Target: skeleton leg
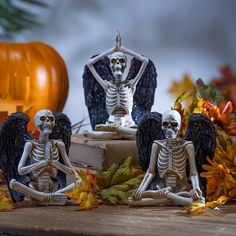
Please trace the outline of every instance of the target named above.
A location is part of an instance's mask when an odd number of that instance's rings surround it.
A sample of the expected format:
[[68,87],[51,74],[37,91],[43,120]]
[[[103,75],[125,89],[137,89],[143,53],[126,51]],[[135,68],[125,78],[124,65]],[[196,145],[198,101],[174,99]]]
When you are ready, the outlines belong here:
[[192,204],[193,200],[190,196],[190,193],[188,192],[174,193],[169,191],[168,186],[167,188],[159,190],[154,191],[152,190],[146,191],[141,195],[145,198],[159,199],[163,198],[171,200],[175,205],[187,206],[188,205]]
[[118,126],[113,123],[111,124],[102,124],[96,125],[96,131],[84,131],[84,136],[87,137],[95,139],[110,139],[108,140],[114,139],[112,140],[119,139],[125,139],[134,140],[136,136],[136,133],[137,129],[127,127],[119,126]]
[[[194,200],[191,197],[189,192],[183,192],[175,193],[169,192],[168,186],[167,188],[159,190],[154,191],[150,190],[143,192],[142,196],[143,198],[139,200],[135,200],[131,198],[129,198],[129,205],[134,206],[146,206],[165,205],[176,205],[187,206],[193,203]],[[204,199],[200,199],[200,201],[204,203]]]
[[175,205],[187,206],[192,204],[193,203],[193,199],[190,197],[184,197],[171,192],[170,192],[168,193],[167,194],[167,198],[171,200],[175,203]]
[[61,193],[47,193],[41,192],[26,186],[18,182],[14,179],[13,178],[10,182],[10,188],[16,191],[20,192],[25,195],[35,200],[36,200],[37,203],[43,205],[65,205],[67,201],[67,196]]
[[64,193],[68,191],[73,189],[75,187],[76,183],[80,183],[79,184],[83,181],[80,179],[75,181],[77,182],[75,183],[73,183],[63,188],[56,191],[56,193]]
[[84,133],[83,133],[85,137],[96,139],[105,139],[103,140],[108,139],[120,139],[123,137],[117,132],[111,132],[95,131],[84,131]]
[[173,205],[173,204],[170,200],[165,198],[161,199],[144,198],[143,198],[139,200],[135,200],[131,197],[129,197],[128,200],[128,205],[131,206],[154,206],[169,205]]
[[[165,198],[170,200],[176,205],[186,206],[192,204],[194,200],[191,197],[189,192],[184,192],[174,193],[168,191],[168,190],[165,192],[160,191],[162,190],[153,191],[149,190],[151,191],[145,191],[142,196],[145,198],[158,199]],[[198,199],[201,200],[199,201],[204,203],[204,199]]]
[[119,128],[118,126],[118,130],[121,132],[131,135],[135,136],[137,132],[137,128],[124,127],[120,126]]
[[122,133],[122,135],[129,135],[134,137],[135,138],[137,130],[137,128],[133,128],[125,126],[119,125],[117,125],[114,123],[110,124],[102,124],[96,125],[95,129],[97,130],[95,131],[100,131],[117,132]]

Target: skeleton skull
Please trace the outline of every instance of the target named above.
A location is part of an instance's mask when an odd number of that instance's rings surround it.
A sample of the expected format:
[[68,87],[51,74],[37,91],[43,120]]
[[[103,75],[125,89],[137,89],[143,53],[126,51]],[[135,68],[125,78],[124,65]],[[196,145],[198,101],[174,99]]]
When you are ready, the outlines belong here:
[[121,76],[123,73],[125,69],[126,65],[127,58],[126,57],[124,53],[120,52],[115,52],[113,53],[112,54],[110,60],[110,67],[114,76]]
[[52,130],[55,125],[55,118],[53,114],[50,110],[44,109],[46,110],[41,110],[36,113],[34,120],[34,122],[37,128],[39,129],[40,133],[47,134],[53,133],[52,132]]
[[181,125],[181,117],[179,113],[175,110],[170,110],[165,112],[162,117],[162,129],[164,132],[167,139],[172,139],[176,138]]

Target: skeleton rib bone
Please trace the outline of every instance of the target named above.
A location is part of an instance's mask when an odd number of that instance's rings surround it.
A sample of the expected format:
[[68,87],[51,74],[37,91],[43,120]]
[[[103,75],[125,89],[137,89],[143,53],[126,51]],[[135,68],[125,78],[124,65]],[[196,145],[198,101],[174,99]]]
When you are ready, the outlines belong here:
[[[38,204],[45,205],[64,205],[67,201],[67,197],[64,192],[74,187],[74,185],[70,185],[65,188],[60,190],[60,192],[57,192],[58,188],[57,184],[53,183],[53,179],[57,177],[58,169],[65,173],[72,173],[73,169],[65,150],[65,145],[59,140],[53,140],[49,139],[49,134],[52,133],[52,130],[55,124],[55,118],[52,112],[48,110],[42,110],[36,113],[35,120],[35,124],[39,130],[40,134],[39,138],[40,139],[26,142],[24,149],[18,168],[18,172],[23,175],[24,174],[31,173],[31,177],[33,177],[30,183],[29,187],[22,184],[13,179],[11,181],[10,186],[13,190],[18,191],[22,193]],[[59,162],[59,153],[65,163],[63,164]],[[30,160],[30,164],[26,165],[28,157]]]
[[[109,137],[112,138],[112,133],[113,133],[114,139],[119,138],[135,138],[134,132],[126,120],[126,116],[130,115],[132,110],[133,102],[133,98],[136,86],[141,78],[144,72],[149,61],[147,58],[122,47],[121,46],[121,40],[120,35],[121,34],[117,33],[115,47],[93,58],[88,61],[87,65],[94,77],[106,92],[106,109],[109,115],[110,116],[114,116],[114,122],[117,127],[117,132],[112,132]],[[126,53],[138,59],[142,64],[136,77],[131,82],[123,81],[123,77],[124,71],[127,65],[127,60]],[[114,77],[114,81],[104,81],[96,71],[94,67],[95,63],[104,57],[110,55],[110,68]],[[95,135],[95,131],[90,132],[86,131],[85,136],[93,138],[102,138],[107,137],[107,133],[100,132]],[[106,129],[102,131],[106,131]]]
[[[164,113],[162,117],[162,128],[165,134],[166,138],[165,140],[155,140],[152,148],[150,164],[142,182],[138,189],[134,191],[133,195],[129,199],[129,204],[132,206],[142,206],[163,204],[163,197],[166,201],[165,204],[180,205],[185,206],[190,204],[194,201],[198,201],[204,203],[205,199],[202,197],[199,185],[198,175],[196,169],[194,148],[192,142],[183,140],[177,137],[178,132],[180,128],[181,120],[180,114],[175,109]],[[148,190],[147,188],[157,172],[161,179],[157,186],[158,190]],[[190,192],[190,186],[187,179],[186,166],[188,160],[189,161],[192,189]]]

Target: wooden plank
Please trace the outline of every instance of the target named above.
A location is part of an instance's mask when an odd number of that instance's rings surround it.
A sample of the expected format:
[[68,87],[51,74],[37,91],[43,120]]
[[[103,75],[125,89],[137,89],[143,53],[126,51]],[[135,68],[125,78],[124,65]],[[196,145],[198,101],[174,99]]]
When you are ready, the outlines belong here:
[[167,236],[171,235],[192,236],[206,235],[210,236],[215,235],[236,235],[236,205],[222,206],[222,210],[210,216],[195,216],[193,217],[183,213],[183,208],[179,207],[160,207],[130,208],[127,206],[101,206],[96,209],[88,211],[77,211],[78,206],[52,207],[34,207],[26,206],[16,209],[11,212],[0,212],[0,233],[5,233],[29,235],[118,235],[122,235],[126,236],[133,235],[162,235]]

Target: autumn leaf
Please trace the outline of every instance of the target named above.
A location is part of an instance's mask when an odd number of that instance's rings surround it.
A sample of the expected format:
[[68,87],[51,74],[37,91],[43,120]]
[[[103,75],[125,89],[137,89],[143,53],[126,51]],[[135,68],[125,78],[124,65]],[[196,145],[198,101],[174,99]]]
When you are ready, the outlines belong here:
[[8,190],[4,189],[0,189],[0,211],[10,211],[14,209],[15,207],[15,206],[12,201],[9,195],[9,194]]
[[79,205],[79,209],[82,210],[86,210],[94,208],[98,206],[100,202],[96,192],[97,185],[96,184],[96,179],[94,175],[90,172],[89,171],[85,172],[82,172],[84,171],[78,169],[77,171],[76,169],[76,177],[82,180],[79,184],[76,180],[75,185],[75,187],[71,190],[66,192],[66,195],[77,202]]
[[225,65],[220,68],[220,73],[218,77],[212,79],[211,81],[211,85],[215,88],[219,90],[221,94],[225,97],[225,99],[230,101],[233,103],[234,107],[234,113],[236,113],[236,74],[229,66]]
[[216,90],[216,89],[211,86],[205,84],[202,79],[198,79],[196,83],[197,87],[196,88],[196,97],[198,100],[202,99],[208,101],[213,104],[215,105],[219,105],[222,100],[223,102],[223,97],[220,93],[220,92]]
[[177,98],[173,107],[171,108],[179,112],[181,116],[181,126],[178,134],[179,134],[180,137],[183,137],[185,133],[187,127],[188,119],[188,111],[184,108],[183,107],[181,103],[182,102],[184,98],[182,96],[181,94],[181,96]]
[[[184,100],[185,100],[193,94],[196,88],[196,86],[188,74],[185,74],[182,79],[182,80],[178,82],[174,80],[169,91],[173,97],[177,97],[181,94],[183,95],[181,96],[183,99],[181,102]],[[188,102],[187,105],[189,105]]]
[[131,166],[131,162],[132,158],[128,156],[128,158],[122,161],[117,164],[113,164],[107,171],[99,170],[96,175],[98,185],[101,190],[100,194],[103,200],[107,204],[115,205],[118,204],[128,204],[128,198],[130,195],[132,190],[140,185],[143,175],[141,171]]
[[97,179],[98,186],[100,186],[100,188],[105,188],[110,186],[110,183],[114,175],[119,167],[119,164],[115,163],[113,163],[110,168],[106,171],[101,169],[99,169],[96,175],[96,179]]
[[206,204],[202,203],[194,202],[190,205],[186,207],[185,206],[185,210],[189,213],[194,216],[194,215],[198,215],[202,214],[207,215],[211,215],[213,213],[212,210],[219,206],[224,204],[227,203],[228,199],[226,196],[222,196],[215,201],[207,202]]
[[236,154],[236,150],[234,150],[235,144],[231,144],[230,146],[226,145],[226,150],[221,147],[223,146],[218,145],[215,151],[215,155],[213,160],[208,159],[208,161],[210,165],[202,165],[202,168],[207,172],[201,172],[200,176],[206,178],[207,182],[207,196],[209,200],[215,200],[224,195],[229,199],[233,198],[236,187],[236,179],[234,175],[235,170],[236,172],[236,167],[234,161],[235,156]]

